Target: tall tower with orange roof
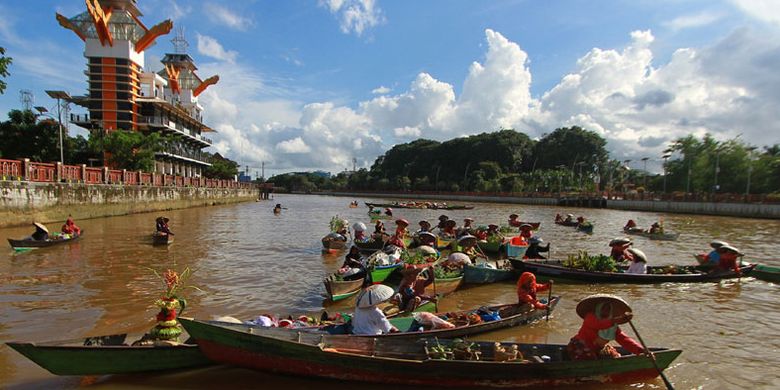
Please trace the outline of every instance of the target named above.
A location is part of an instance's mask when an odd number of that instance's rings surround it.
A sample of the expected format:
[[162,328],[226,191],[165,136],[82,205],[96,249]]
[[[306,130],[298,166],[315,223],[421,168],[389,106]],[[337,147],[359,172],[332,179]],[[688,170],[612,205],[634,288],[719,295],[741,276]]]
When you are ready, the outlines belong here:
[[[188,176],[200,176],[203,168],[211,165],[205,161],[201,149],[211,145],[211,141],[201,134],[213,130],[202,123],[202,108],[197,101],[197,96],[220,79],[216,75],[202,81],[195,72],[196,68],[191,57],[185,53],[167,54],[163,62],[164,70],[158,74],[144,71],[145,50],[155,43],[157,38],[170,32],[174,23],[168,19],[148,29],[139,19],[142,15],[135,0],[85,0],[86,11],[71,18],[57,14],[56,18],[61,26],[74,32],[85,44],[84,54],[87,59],[88,95],[73,98],[73,102],[87,108],[90,116],[72,115],[71,122],[91,130],[110,132],[118,130],[150,132],[160,132],[172,139],[163,151],[156,155],[155,172]],[[183,34],[173,41],[183,40]]]

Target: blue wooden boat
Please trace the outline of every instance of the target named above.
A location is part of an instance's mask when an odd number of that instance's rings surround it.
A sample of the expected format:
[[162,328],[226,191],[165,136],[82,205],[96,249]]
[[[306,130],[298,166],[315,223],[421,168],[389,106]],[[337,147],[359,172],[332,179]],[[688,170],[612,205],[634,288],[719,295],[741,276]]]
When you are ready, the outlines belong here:
[[517,273],[512,269],[496,269],[483,266],[467,265],[464,268],[463,279],[463,283],[470,284],[485,284],[509,280],[515,279]]

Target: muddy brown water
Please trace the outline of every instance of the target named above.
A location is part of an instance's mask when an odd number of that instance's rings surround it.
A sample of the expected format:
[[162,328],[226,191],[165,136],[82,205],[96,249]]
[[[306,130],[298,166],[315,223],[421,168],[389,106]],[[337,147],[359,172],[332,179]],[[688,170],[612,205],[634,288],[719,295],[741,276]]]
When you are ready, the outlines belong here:
[[[345,254],[322,255],[320,240],[334,214],[370,225],[362,201],[383,201],[375,198],[357,198],[362,208],[347,208],[354,198],[315,196],[278,195],[271,201],[167,211],[176,239],[170,247],[153,247],[150,236],[157,214],[144,214],[76,221],[86,231],[81,240],[66,245],[17,253],[9,247],[0,250],[0,341],[47,341],[117,333],[146,331],[153,326],[156,310],[153,303],[164,287],[150,269],[189,267],[195,271],[189,283],[204,291],[188,290],[186,315],[203,318],[226,314],[247,320],[265,312],[278,313],[317,312],[323,310],[323,276],[339,267]],[[565,344],[581,324],[574,310],[578,299],[593,293],[613,293],[628,299],[635,313],[634,322],[647,344],[683,349],[683,353],[665,373],[678,389],[780,388],[780,306],[777,301],[778,285],[746,277],[739,280],[694,284],[620,285],[556,284],[554,294],[564,297],[549,322],[484,334],[476,339]],[[616,236],[627,219],[632,218],[645,227],[663,216],[667,230],[682,233],[678,241],[664,242],[635,237],[636,247],[647,253],[651,264],[691,264],[694,253],[705,251],[711,238],[725,239],[745,252],[747,261],[780,266],[779,221],[596,209],[579,209],[485,203],[474,203],[476,209],[459,211],[395,210],[396,215],[409,219],[415,228],[420,218],[433,222],[443,213],[454,219],[474,218],[477,224],[504,223],[511,212],[520,214],[522,220],[543,222],[539,235],[552,244],[552,256],[557,259],[584,249],[591,253],[608,253],[607,241]],[[0,348],[0,387],[25,388],[212,388],[228,384],[242,388],[307,388],[344,389],[344,383],[271,375],[237,368],[217,367],[172,373],[78,378],[53,376],[3,344]],[[463,289],[441,300],[440,310],[454,310],[515,301],[516,297],[512,282]],[[551,223],[556,212],[585,215],[596,224],[593,236]],[[0,237],[20,238],[31,233],[32,228],[0,228]],[[664,388],[660,379],[632,385],[638,388]],[[394,389],[398,386],[360,384],[362,388]],[[287,207],[279,216],[271,212],[275,202]],[[349,309],[343,304],[327,310]],[[585,388],[602,389],[594,384]]]

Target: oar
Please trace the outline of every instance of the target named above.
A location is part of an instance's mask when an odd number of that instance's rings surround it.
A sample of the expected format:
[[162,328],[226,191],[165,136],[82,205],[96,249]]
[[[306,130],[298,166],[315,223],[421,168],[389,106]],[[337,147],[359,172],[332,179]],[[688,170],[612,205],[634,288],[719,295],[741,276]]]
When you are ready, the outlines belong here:
[[547,308],[546,319],[547,323],[549,321],[550,311],[551,301],[552,297],[552,293],[553,283],[551,279],[550,282],[548,294]]
[[652,362],[654,367],[662,378],[668,390],[675,390],[672,384],[665,375],[658,365],[655,358],[652,354],[634,325],[630,319],[628,322],[633,331],[636,335],[641,344],[649,358]]
[[436,279],[435,272],[432,266],[428,269],[433,273],[433,294],[434,300],[435,312],[437,313],[439,312],[438,307],[438,296],[436,290]]

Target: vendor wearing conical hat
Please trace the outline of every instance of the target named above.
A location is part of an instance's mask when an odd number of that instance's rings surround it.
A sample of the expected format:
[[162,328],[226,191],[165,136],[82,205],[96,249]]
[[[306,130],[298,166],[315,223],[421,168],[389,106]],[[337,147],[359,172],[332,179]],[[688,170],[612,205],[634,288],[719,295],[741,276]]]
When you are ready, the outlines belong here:
[[368,287],[361,291],[357,297],[357,305],[352,320],[352,333],[358,335],[374,335],[398,332],[398,329],[389,322],[383,312],[376,305],[386,301],[392,297],[394,293],[393,289],[385,285],[377,284]]
[[522,223],[518,220],[519,216],[518,215],[513,213],[514,214],[510,214],[508,222],[509,225],[513,227],[519,227],[521,224]]
[[741,273],[739,265],[737,259],[743,255],[738,249],[730,245],[723,245],[718,248],[719,262],[715,270],[721,272],[732,271],[738,274]]
[[636,274],[647,274],[647,257],[644,252],[638,249],[634,248],[630,248],[626,251],[631,254],[631,263],[625,273]]
[[623,332],[618,326],[627,322],[634,318],[630,308],[624,300],[616,296],[608,294],[596,294],[587,297],[577,304],[576,312],[583,319],[583,323],[578,333],[570,341],[567,347],[568,356],[572,360],[594,360],[604,358],[616,358],[622,355],[609,343],[613,340],[628,351],[634,354],[640,354],[644,352],[642,346]]
[[623,237],[619,237],[610,241],[609,246],[611,247],[611,251],[610,255],[614,260],[618,262],[631,259],[627,255],[627,250],[632,244],[631,240],[627,238]]
[[43,240],[47,240],[49,235],[48,229],[42,223],[38,222],[34,222],[33,225],[35,226],[36,230],[31,236],[32,240],[43,241]]
[[[407,312],[411,312],[420,305],[423,299],[432,300],[436,298],[425,295],[425,291],[426,287],[433,283],[435,278],[433,266],[423,267],[410,264],[405,264],[401,271],[402,277],[398,290],[398,305],[401,310]],[[426,270],[427,268],[427,272],[422,272]]]
[[520,235],[523,237],[527,240],[529,240],[533,235],[533,226],[529,224],[525,223],[522,223],[519,228],[520,228]]
[[712,251],[706,254],[697,254],[696,257],[700,264],[705,265],[717,265],[720,260],[720,255],[718,251],[720,247],[729,245],[728,243],[720,240],[713,240],[710,244]]
[[545,284],[537,284],[535,275],[530,272],[523,272],[517,282],[517,289],[518,303],[523,304],[529,304],[536,309],[547,309],[548,305],[540,302],[537,298],[537,292],[545,291],[552,287],[553,281],[551,280]]

